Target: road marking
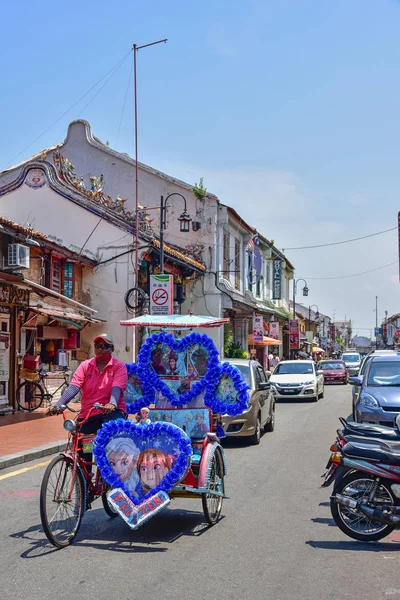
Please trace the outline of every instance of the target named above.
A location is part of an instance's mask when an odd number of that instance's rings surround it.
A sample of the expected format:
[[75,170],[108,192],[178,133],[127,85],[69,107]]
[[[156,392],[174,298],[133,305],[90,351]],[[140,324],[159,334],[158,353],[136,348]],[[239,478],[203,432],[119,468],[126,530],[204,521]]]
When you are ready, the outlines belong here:
[[47,460],[49,461],[39,463],[35,465],[14,471],[4,475],[0,475],[0,481],[9,478],[26,472],[49,464],[51,460]]

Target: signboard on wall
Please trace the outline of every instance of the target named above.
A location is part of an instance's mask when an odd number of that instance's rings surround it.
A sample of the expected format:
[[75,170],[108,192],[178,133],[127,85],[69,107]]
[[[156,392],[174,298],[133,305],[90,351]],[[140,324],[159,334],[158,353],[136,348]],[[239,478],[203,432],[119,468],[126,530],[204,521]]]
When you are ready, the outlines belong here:
[[0,381],[9,381],[9,366],[10,360],[9,353],[10,333],[0,333]]
[[276,300],[282,299],[282,263],[281,259],[274,259],[273,264],[273,299]]
[[260,316],[254,316],[253,319],[253,341],[254,343],[263,342],[263,318]]
[[289,322],[289,337],[290,341],[289,345],[290,349],[299,349],[300,347],[300,329],[299,320],[297,319],[290,319]]
[[279,338],[279,323],[277,322],[270,322],[269,327],[269,336],[274,339],[278,340]]
[[159,316],[162,315],[169,315],[173,314],[173,275],[159,274],[159,275],[150,275],[150,314]]

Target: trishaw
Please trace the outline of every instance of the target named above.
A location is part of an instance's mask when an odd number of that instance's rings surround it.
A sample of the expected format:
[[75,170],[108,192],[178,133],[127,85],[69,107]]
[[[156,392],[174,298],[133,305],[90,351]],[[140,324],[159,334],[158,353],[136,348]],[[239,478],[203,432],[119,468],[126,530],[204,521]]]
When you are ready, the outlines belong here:
[[[80,434],[80,428],[85,421],[64,419],[64,427],[69,433],[66,450],[52,460],[46,470],[41,487],[40,506],[42,523],[46,536],[53,545],[60,547],[70,545],[77,533],[84,513],[96,498],[101,497],[104,508],[110,517],[121,516],[131,529],[136,529],[169,504],[171,498],[201,498],[205,519],[211,527],[219,520],[225,493],[226,462],[220,439],[224,434],[221,422],[221,414],[238,415],[248,408],[248,389],[238,369],[227,363],[220,364],[217,350],[210,337],[192,331],[179,339],[166,332],[223,326],[229,319],[173,315],[162,317],[145,315],[126,321],[121,321],[121,325],[156,329],[160,332],[149,335],[140,350],[136,364],[128,364],[128,385],[125,395],[128,414],[138,415],[142,409],[149,409],[141,421],[119,419],[104,424],[95,436]],[[92,450],[95,458],[91,461],[84,460],[82,454]]]

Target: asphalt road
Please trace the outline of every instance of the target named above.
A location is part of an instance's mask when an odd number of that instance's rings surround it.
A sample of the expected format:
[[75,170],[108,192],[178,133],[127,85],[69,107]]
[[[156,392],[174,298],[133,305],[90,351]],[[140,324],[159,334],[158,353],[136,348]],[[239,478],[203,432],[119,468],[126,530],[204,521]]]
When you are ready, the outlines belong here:
[[209,530],[204,523],[200,500],[177,500],[137,532],[132,532],[121,519],[109,520],[98,501],[86,515],[74,544],[64,550],[56,550],[48,544],[41,529],[39,513],[39,487],[45,467],[29,463],[29,471],[3,478],[19,468],[3,471],[0,476],[0,532],[1,598],[37,600],[83,598],[87,600],[127,600],[143,598],[170,600],[179,598],[208,600],[220,597],[232,600],[258,598],[282,600],[326,600],[330,599],[375,600],[400,597],[400,579],[397,552],[400,548],[400,532],[395,532],[383,542],[368,544],[352,541],[333,525],[328,504],[330,490],[319,489],[319,476],[323,473],[338,422],[337,417],[349,415],[350,406],[350,386],[326,387],[325,398],[316,403],[278,403],[277,408],[276,431],[264,435],[258,447],[230,441],[225,445],[228,465],[227,491],[232,497],[223,504],[223,519]]

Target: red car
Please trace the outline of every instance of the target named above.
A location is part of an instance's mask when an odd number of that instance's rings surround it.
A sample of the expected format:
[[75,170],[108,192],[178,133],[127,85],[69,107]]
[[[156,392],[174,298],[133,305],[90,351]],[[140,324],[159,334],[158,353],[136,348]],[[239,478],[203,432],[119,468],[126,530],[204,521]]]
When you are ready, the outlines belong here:
[[317,368],[323,371],[325,383],[337,383],[348,384],[348,374],[346,366],[344,362],[340,360],[330,359],[332,360],[328,360],[320,361]]

